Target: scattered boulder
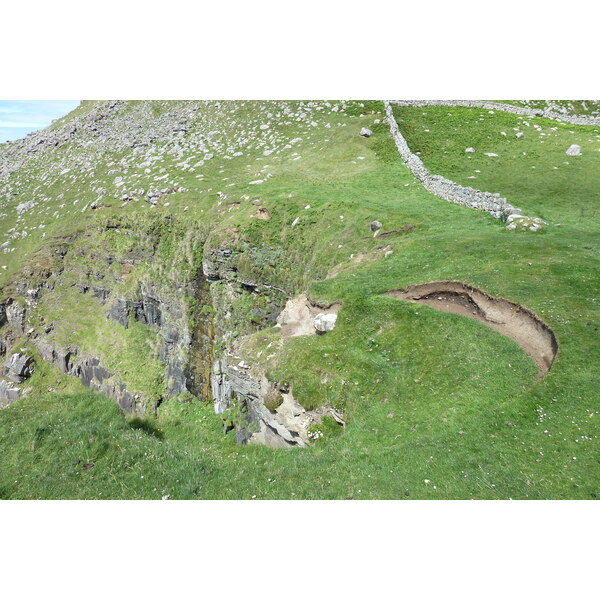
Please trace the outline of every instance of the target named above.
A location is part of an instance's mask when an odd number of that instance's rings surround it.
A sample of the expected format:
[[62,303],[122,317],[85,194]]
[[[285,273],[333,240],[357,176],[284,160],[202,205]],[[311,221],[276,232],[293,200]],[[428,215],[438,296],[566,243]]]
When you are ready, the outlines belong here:
[[371,137],[372,133],[372,131],[367,128],[363,127],[360,132],[360,136],[368,138],[369,137]]
[[375,220],[371,222],[370,227],[371,230],[374,234],[375,237],[382,227],[382,224],[379,220]]
[[542,219],[529,217],[518,214],[512,214],[507,217],[506,222],[507,222],[506,229],[511,230],[537,231],[540,230],[545,222]]
[[474,153],[475,151],[475,149],[471,147],[469,147],[465,149],[465,152],[468,153]]
[[319,313],[314,319],[313,324],[316,330],[323,333],[328,332],[334,329],[337,318],[337,314],[333,313],[327,314],[323,313]]
[[260,207],[258,211],[257,217],[260,219],[265,220],[269,220],[271,217],[270,212],[267,208],[263,207]]
[[518,132],[517,134],[516,132],[516,137],[520,139],[520,138],[524,138],[524,133],[522,132]]
[[581,146],[576,144],[572,144],[566,151],[566,155],[571,156],[580,156],[581,154]]

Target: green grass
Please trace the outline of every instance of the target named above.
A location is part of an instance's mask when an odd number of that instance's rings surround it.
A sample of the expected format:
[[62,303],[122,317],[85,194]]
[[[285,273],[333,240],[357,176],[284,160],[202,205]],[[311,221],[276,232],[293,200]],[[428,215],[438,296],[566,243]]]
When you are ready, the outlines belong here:
[[[592,499],[600,495],[598,432],[600,302],[597,297],[600,281],[597,205],[600,174],[597,132],[593,128],[566,126],[536,118],[546,136],[524,126],[525,138],[516,139],[512,128],[523,124],[516,116],[470,109],[433,107],[424,109],[396,108],[400,129],[431,171],[468,185],[503,194],[526,213],[549,221],[542,232],[511,232],[488,215],[442,201],[424,191],[394,153],[385,127],[371,126],[373,116],[339,117],[352,125],[324,130],[302,152],[303,160],[272,160],[274,177],[260,186],[237,187],[235,194],[258,195],[273,217],[267,222],[252,217],[258,206],[245,202],[229,211],[209,194],[197,194],[198,203],[185,219],[210,223],[209,244],[222,240],[235,228],[254,251],[244,269],[299,291],[309,282],[311,298],[344,303],[335,329],[326,335],[287,340],[280,355],[263,363],[271,380],[290,382],[295,396],[308,408],[327,402],[345,411],[346,428],[324,424],[324,435],[311,448],[285,451],[256,446],[236,446],[208,405],[170,400],[161,406],[158,419],[130,422],[110,400],[77,387],[44,394],[45,377],[61,378],[49,368],[30,395],[0,413],[0,495],[5,498],[183,498],[525,499]],[[456,278],[530,308],[555,330],[560,350],[551,372],[539,382],[531,359],[512,341],[474,321],[391,298],[383,292],[411,284]],[[416,230],[374,240],[367,227],[374,218],[384,223],[384,232],[414,224]],[[138,340],[125,338],[119,329],[117,342],[132,350],[133,366],[143,331],[126,330]],[[263,344],[261,331],[244,345],[253,364]],[[563,155],[571,142],[583,145],[581,158]],[[82,325],[82,336],[89,336],[98,318],[89,306],[90,323]],[[376,259],[355,266],[350,257],[361,251]],[[363,139],[356,134],[362,124],[375,130],[373,138]],[[172,200],[172,213],[191,199],[185,194]],[[325,279],[326,273],[338,264],[346,267],[337,277]],[[229,160],[233,174],[246,168]],[[475,156],[464,155],[467,146],[476,147]],[[267,338],[277,340],[277,330],[268,330]],[[497,152],[498,158],[483,157],[482,152]]]

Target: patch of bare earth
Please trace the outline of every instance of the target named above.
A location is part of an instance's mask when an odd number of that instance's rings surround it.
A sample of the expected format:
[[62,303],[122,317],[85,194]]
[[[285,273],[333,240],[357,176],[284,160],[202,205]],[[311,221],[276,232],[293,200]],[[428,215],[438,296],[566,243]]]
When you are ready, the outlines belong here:
[[289,300],[284,309],[277,318],[277,323],[281,328],[280,333],[282,338],[287,338],[306,335],[313,335],[317,333],[314,324],[315,317],[320,314],[336,314],[341,307],[341,303],[336,303],[326,306],[319,305],[310,301],[306,294],[302,294]]
[[465,316],[481,322],[518,343],[537,365],[539,378],[545,376],[550,369],[558,351],[558,344],[552,330],[538,317],[528,309],[505,299],[492,297],[482,290],[458,281],[441,281],[410,286],[405,289],[387,291],[388,295],[401,299],[428,305],[436,309]]

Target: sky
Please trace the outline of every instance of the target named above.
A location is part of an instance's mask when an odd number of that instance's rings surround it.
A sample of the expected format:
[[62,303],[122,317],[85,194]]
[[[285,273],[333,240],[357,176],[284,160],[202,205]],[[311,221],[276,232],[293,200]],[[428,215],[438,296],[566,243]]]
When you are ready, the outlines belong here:
[[80,101],[60,100],[52,100],[48,101],[38,100],[32,101],[0,100],[0,143],[23,138],[30,132],[47,127],[53,120],[63,116],[78,106]]

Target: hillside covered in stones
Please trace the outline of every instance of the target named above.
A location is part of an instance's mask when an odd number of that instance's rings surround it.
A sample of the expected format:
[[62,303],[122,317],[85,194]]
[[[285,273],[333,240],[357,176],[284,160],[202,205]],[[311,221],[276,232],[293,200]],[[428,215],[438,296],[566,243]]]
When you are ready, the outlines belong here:
[[[599,492],[596,411],[598,384],[593,368],[598,352],[598,193],[600,181],[599,102],[159,101],[86,101],[50,127],[0,147],[0,441],[7,476],[0,475],[0,497],[43,497],[41,483],[52,480],[47,497],[154,497],[441,497],[589,497]],[[45,461],[65,461],[59,477]]]

